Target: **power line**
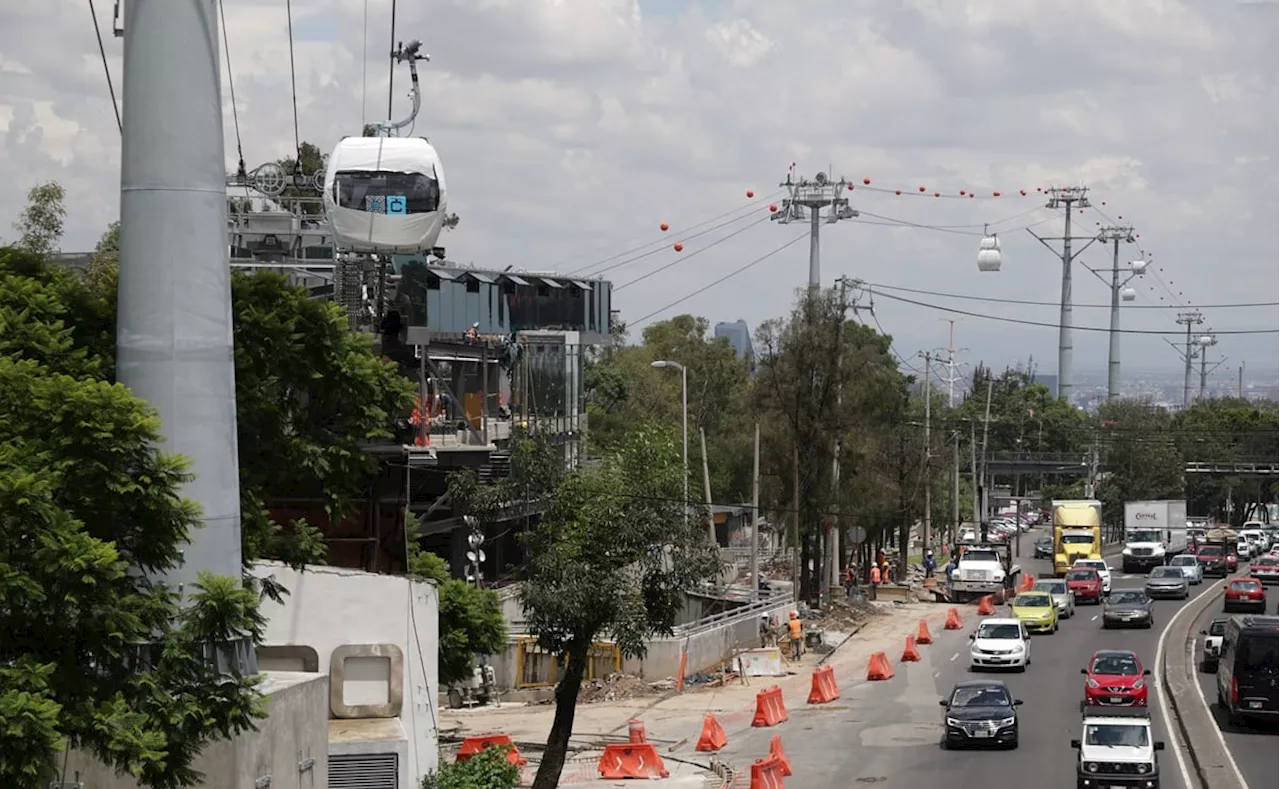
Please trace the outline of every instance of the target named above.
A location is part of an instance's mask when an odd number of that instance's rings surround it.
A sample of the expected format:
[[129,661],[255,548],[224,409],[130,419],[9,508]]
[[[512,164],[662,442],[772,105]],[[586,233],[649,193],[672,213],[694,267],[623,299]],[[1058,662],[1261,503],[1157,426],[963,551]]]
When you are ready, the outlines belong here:
[[[1002,303],[1033,306],[1059,306],[1057,302],[1034,301],[942,292],[876,283],[866,283],[867,287],[954,299],[994,303]],[[1280,306],[1280,302],[1272,301],[1268,302],[1252,302],[1194,305],[1193,308],[1205,309],[1210,308],[1223,309],[1267,307]],[[1137,305],[1129,304],[1123,309],[1170,309],[1170,305]],[[1095,303],[1093,304],[1073,304],[1077,308],[1111,308],[1109,304]]]
[[[618,269],[660,253],[669,251],[671,247],[665,240],[661,246],[643,253],[619,261],[593,272],[589,276],[597,277],[609,271]],[[744,214],[716,224],[700,231],[682,236],[687,240],[696,239],[749,218],[751,214]],[[691,257],[742,231],[767,220],[767,215],[728,236],[710,244],[706,247],[689,253],[659,269],[660,271],[669,266],[679,262],[684,258]]]
[[295,163],[292,174],[296,177],[301,172],[301,154],[300,133],[298,117],[298,109],[294,47],[293,25],[292,21],[291,0],[286,0],[286,4],[288,31],[291,84],[292,95],[293,124],[295,139]]
[[[986,234],[979,231],[958,229],[965,226],[944,226],[919,223],[876,214],[859,210],[859,218],[852,220],[859,224],[876,225],[894,227],[906,227],[980,238]],[[1050,221],[1055,217],[1051,216],[1025,225],[1001,231],[1006,233],[1035,227]],[[872,219],[882,221],[867,221],[860,217],[872,217]]]
[[806,231],[767,253],[734,270],[722,277],[634,321],[636,323],[640,323],[672,308],[708,290],[770,258],[809,236],[808,232]]
[[231,104],[238,157],[238,164],[237,175],[241,177],[247,177],[245,160],[243,151],[237,104],[229,45],[229,37],[224,8],[223,0],[218,0],[218,8],[222,33]]
[[105,47],[93,0],[88,0],[89,7],[106,79],[111,102],[118,128],[118,132],[122,134],[122,121],[119,106],[114,88],[113,81],[105,51]]
[[716,246],[768,220],[769,216],[765,216],[752,223],[736,230],[686,255],[683,255],[660,267],[613,288],[613,293],[653,276],[664,271]]
[[[968,316],[1001,322],[1040,327],[1061,329],[1060,324],[1012,318],[968,311],[918,301],[868,288],[868,292],[897,301],[943,312]],[[1215,334],[1226,335],[1278,334],[1280,329],[1265,329],[1219,330]],[[1129,329],[1121,329],[1120,333],[1150,335],[1181,335],[1182,332],[1172,331]],[[1110,331],[1110,327],[1098,327],[1076,326],[1072,328],[1084,331],[1101,332],[1105,333]]]

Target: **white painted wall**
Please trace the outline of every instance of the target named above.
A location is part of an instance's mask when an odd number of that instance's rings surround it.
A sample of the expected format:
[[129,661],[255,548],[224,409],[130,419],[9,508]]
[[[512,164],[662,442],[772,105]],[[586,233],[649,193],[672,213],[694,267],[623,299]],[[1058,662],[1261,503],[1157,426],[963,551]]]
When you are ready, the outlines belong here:
[[[425,773],[435,770],[438,762],[438,593],[434,583],[340,568],[317,566],[298,572],[278,562],[258,562],[251,571],[258,577],[272,576],[290,592],[282,605],[264,600],[262,611],[268,622],[263,645],[308,645],[317,652],[320,673],[328,675],[332,651],[344,645],[388,643],[398,646],[404,657],[403,704],[400,721],[409,742],[408,764],[403,772],[415,787]],[[387,702],[388,688],[386,660],[348,660],[342,698],[345,704],[375,704]]]

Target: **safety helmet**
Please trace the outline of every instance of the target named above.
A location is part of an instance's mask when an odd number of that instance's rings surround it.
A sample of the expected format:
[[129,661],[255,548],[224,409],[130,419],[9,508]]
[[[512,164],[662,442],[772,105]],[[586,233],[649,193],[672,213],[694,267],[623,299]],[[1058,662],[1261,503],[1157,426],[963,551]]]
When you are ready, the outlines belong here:
[[794,610],[790,612],[789,616],[792,620],[798,618],[798,612]]

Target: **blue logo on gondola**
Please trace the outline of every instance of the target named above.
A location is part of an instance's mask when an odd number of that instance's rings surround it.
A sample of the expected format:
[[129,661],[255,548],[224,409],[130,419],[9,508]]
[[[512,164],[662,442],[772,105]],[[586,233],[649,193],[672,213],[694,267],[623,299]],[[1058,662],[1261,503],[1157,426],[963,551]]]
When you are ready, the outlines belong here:
[[407,215],[407,202],[405,196],[394,195],[386,197],[386,213],[390,215]]

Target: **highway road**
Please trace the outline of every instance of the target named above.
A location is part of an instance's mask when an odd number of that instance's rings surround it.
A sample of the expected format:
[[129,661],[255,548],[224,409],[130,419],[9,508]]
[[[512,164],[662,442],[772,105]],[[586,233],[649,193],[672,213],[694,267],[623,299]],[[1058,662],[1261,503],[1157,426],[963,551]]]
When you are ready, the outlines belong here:
[[[978,622],[974,606],[961,607],[963,630],[933,632],[935,643],[921,648],[922,662],[900,664],[901,645],[889,654],[897,675],[887,682],[857,682],[853,676],[840,677],[843,698],[829,705],[809,706],[790,701],[791,720],[777,727],[756,729],[737,738],[723,750],[728,762],[744,766],[767,751],[770,736],[780,734],[795,772],[786,782],[788,789],[833,789],[871,785],[891,789],[954,785],[958,781],[970,786],[1040,785],[1073,786],[1077,756],[1069,741],[1081,735],[1079,703],[1084,694],[1081,670],[1095,650],[1103,648],[1135,649],[1144,665],[1155,671],[1157,647],[1163,629],[1183,602],[1157,601],[1155,627],[1149,630],[1101,630],[1100,609],[1085,605],[1053,635],[1033,636],[1032,664],[1026,673],[974,674],[968,670],[968,637]],[[959,680],[989,676],[1003,679],[1024,705],[1019,709],[1020,748],[1010,751],[947,751],[940,748],[942,714],[939,702]],[[1161,789],[1192,789],[1182,776],[1177,755],[1179,746],[1153,693],[1152,707],[1157,739],[1165,741],[1168,749],[1160,754]],[[1052,575],[1048,561],[1030,559],[1034,542],[1045,530],[1037,529],[1022,537],[1020,564],[1025,572]],[[1112,588],[1141,587],[1144,576],[1115,574]],[[1007,615],[1007,608],[999,607],[996,615]]]
[[[1199,682],[1204,702],[1210,707],[1228,750],[1240,772],[1251,789],[1276,786],[1277,777],[1277,728],[1261,726],[1230,726],[1227,722],[1225,712],[1218,706],[1214,675],[1201,673]],[[1214,617],[1225,616],[1220,601],[1208,609],[1200,618],[1191,632],[1196,636],[1196,656],[1201,655],[1202,643],[1201,630],[1207,630],[1210,622]],[[1280,590],[1273,586],[1268,586],[1268,614],[1277,616]],[[1220,591],[1224,584],[1218,580],[1217,586]]]

